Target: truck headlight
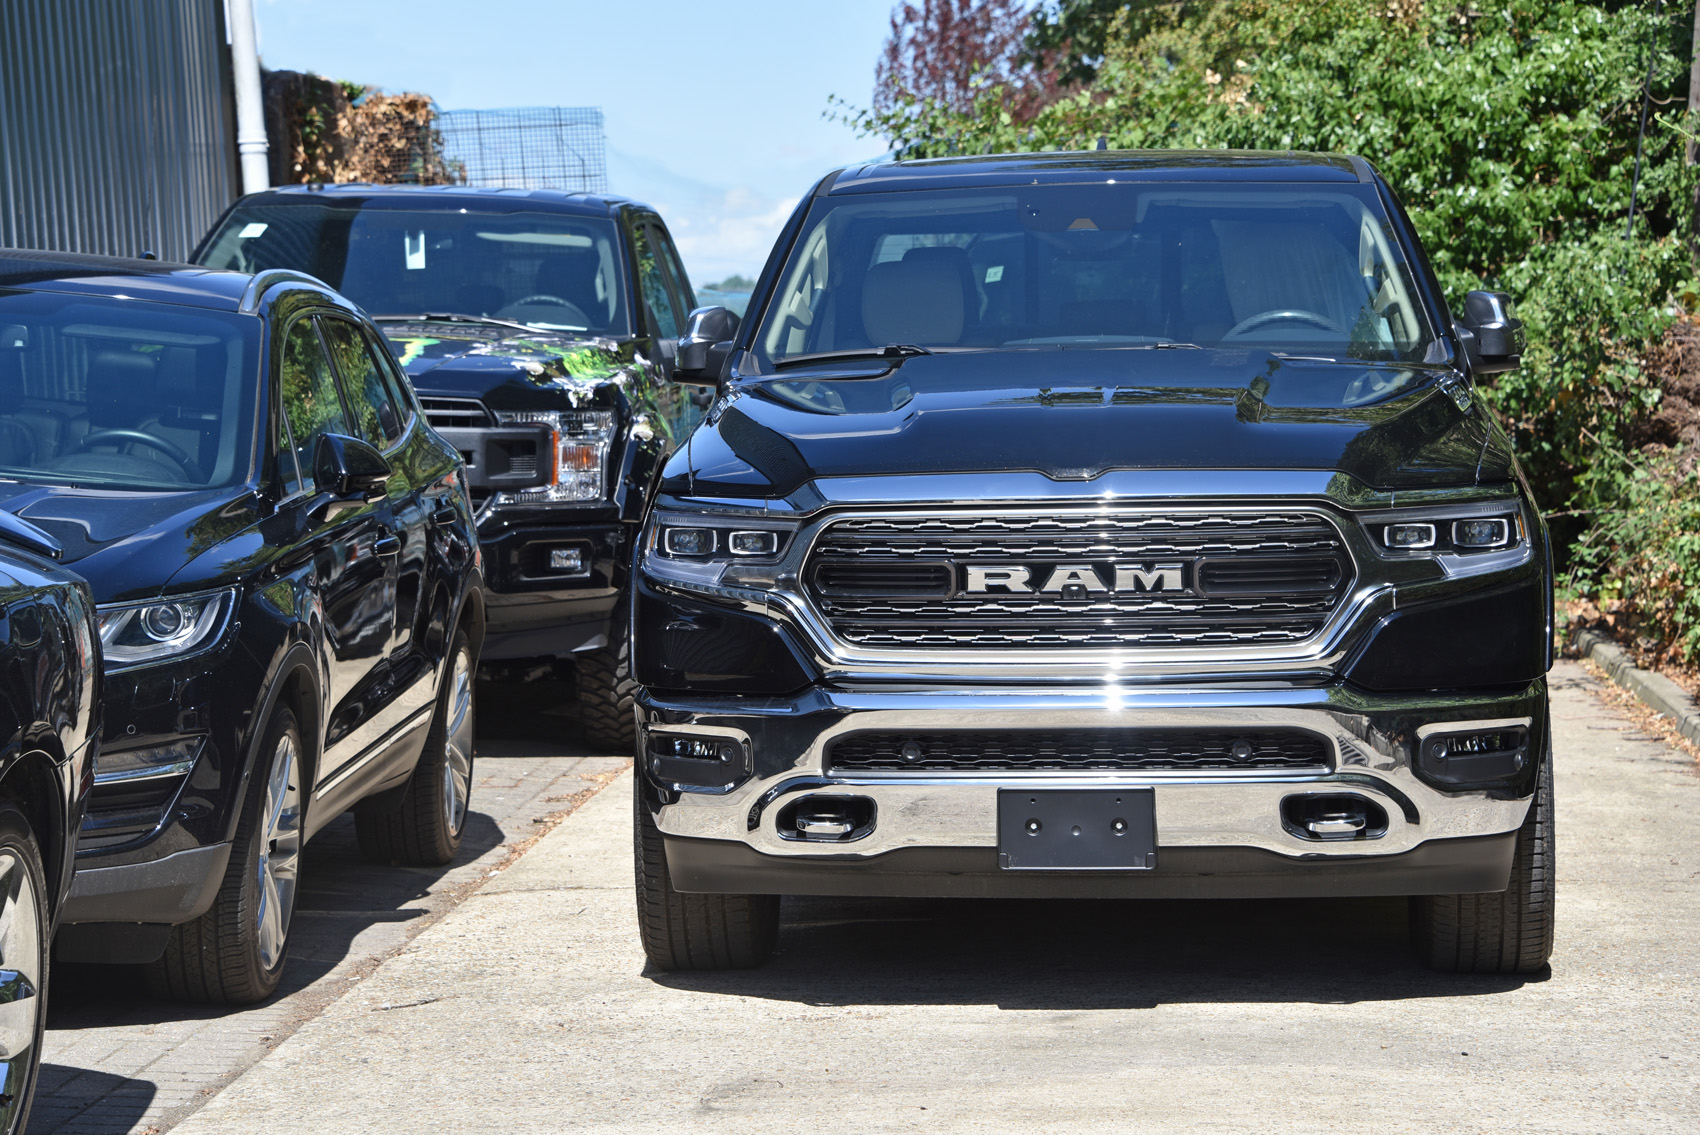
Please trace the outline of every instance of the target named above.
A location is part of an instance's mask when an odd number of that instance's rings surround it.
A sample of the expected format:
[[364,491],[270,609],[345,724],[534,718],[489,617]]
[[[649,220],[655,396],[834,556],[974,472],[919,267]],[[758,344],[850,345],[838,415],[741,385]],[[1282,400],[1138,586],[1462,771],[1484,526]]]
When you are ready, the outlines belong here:
[[1360,514],[1360,519],[1371,546],[1380,558],[1391,560],[1426,559],[1437,561],[1449,576],[1473,575],[1510,568],[1527,560],[1531,552],[1531,521],[1521,501],[1514,498],[1501,501],[1475,502],[1397,510],[1382,514]]
[[498,411],[495,416],[501,424],[541,424],[551,428],[551,440],[541,457],[545,464],[544,486],[538,488],[496,494],[498,503],[521,503],[544,504],[603,500],[606,495],[606,464],[616,416],[609,410],[585,411]]
[[657,509],[652,515],[643,544],[645,569],[653,579],[689,590],[725,595],[737,591],[760,591],[772,589],[787,562],[799,521],[765,515],[739,516]]
[[176,660],[208,649],[219,640],[233,610],[235,589],[180,596],[141,603],[102,605],[96,609],[106,672],[112,672],[159,661]]

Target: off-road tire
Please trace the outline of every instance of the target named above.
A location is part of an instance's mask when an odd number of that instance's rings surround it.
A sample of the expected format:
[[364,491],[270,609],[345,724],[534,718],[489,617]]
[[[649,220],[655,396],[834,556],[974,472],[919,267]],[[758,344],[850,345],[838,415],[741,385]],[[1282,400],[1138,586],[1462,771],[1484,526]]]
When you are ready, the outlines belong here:
[[1428,967],[1447,972],[1503,974],[1526,974],[1541,971],[1549,961],[1554,941],[1555,857],[1552,759],[1549,739],[1527,816],[1517,835],[1509,888],[1502,893],[1420,896],[1410,898],[1410,924],[1413,949]]
[[613,754],[633,752],[636,737],[635,698],[637,684],[631,674],[628,626],[623,607],[617,608],[612,621],[609,646],[575,656],[579,717],[585,742],[598,750]]
[[[26,1074],[5,1085],[10,1114],[0,1109],[0,1116],[4,1116],[4,1135],[21,1135],[26,1131],[42,1059],[50,982],[51,943],[48,934],[47,913],[50,900],[41,850],[37,836],[16,804],[10,801],[0,801],[0,849],[9,849],[16,854],[34,889],[36,916],[36,942],[34,962],[39,979],[35,995],[39,1002]],[[0,958],[0,967],[21,968],[13,958]]]
[[761,965],[771,957],[777,942],[780,898],[776,895],[712,894],[686,894],[673,890],[662,839],[643,795],[641,772],[634,772],[634,847],[637,913],[641,942],[650,964],[662,971],[747,969]]
[[197,919],[173,927],[164,955],[144,968],[148,987],[155,996],[186,1002],[238,1005],[261,1002],[275,991],[288,961],[287,936],[274,966],[266,968],[261,957],[256,918],[261,897],[257,881],[260,841],[264,834],[263,804],[278,741],[285,732],[294,734],[296,754],[302,752],[300,733],[293,710],[276,709],[261,741],[260,758],[253,769],[223,882],[211,908]]
[[[444,766],[448,759],[447,742],[455,657],[464,650],[471,661],[469,640],[464,630],[459,630],[452,641],[429,732],[420,757],[397,806],[391,808],[355,807],[356,836],[362,856],[373,863],[418,866],[442,866],[451,863],[458,851],[465,828],[454,829],[446,816]],[[468,710],[475,720],[476,695]],[[472,751],[465,753],[469,766],[474,762]],[[469,792],[472,780],[469,774],[467,788]]]

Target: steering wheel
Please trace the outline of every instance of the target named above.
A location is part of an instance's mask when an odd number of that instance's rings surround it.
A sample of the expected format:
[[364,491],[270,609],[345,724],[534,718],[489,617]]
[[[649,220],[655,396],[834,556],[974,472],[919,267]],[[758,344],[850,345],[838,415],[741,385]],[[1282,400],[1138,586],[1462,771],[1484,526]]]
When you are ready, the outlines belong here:
[[1242,321],[1222,336],[1223,340],[1235,338],[1272,323],[1285,322],[1307,323],[1343,335],[1347,334],[1346,329],[1324,316],[1317,313],[1298,309],[1278,309],[1257,314]]
[[529,316],[517,309],[546,305],[558,309],[566,317],[561,321],[572,325],[593,326],[592,322],[588,316],[581,308],[562,297],[551,294],[538,293],[529,295],[506,305],[495,313],[498,318],[513,319],[520,322],[530,322]]
[[509,307],[513,307],[544,303],[562,307],[576,307],[565,299],[556,295],[539,293],[526,296],[507,305]]
[[79,441],[75,452],[83,452],[95,445],[132,443],[143,445],[170,458],[186,476],[193,480],[198,478],[199,473],[192,458],[179,447],[167,440],[137,429],[123,428],[93,430]]

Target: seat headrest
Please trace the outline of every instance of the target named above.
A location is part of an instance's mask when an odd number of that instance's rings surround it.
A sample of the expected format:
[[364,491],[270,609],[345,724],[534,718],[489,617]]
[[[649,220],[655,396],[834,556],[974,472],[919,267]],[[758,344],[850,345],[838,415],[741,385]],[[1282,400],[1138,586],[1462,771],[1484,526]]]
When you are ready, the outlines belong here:
[[944,257],[914,257],[901,260],[881,263],[871,267],[864,281],[862,304],[863,325],[871,345],[910,344],[944,346],[958,343],[964,328],[965,310],[963,281],[957,266]]
[[131,351],[107,350],[95,353],[90,359],[85,387],[90,428],[134,427],[153,407],[156,397],[156,361],[152,356]]

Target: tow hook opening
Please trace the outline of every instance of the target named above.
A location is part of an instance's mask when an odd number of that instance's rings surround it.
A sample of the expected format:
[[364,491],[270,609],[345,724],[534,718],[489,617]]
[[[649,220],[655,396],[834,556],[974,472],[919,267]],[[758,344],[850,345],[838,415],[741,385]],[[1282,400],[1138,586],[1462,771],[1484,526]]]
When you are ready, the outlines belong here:
[[1311,841],[1342,841],[1376,839],[1386,834],[1388,823],[1387,812],[1378,803],[1364,796],[1352,793],[1290,795],[1282,800],[1281,810],[1284,829],[1298,838]]
[[861,839],[873,831],[877,812],[874,800],[866,796],[817,794],[802,797],[785,805],[776,816],[777,831],[781,838],[789,840],[834,843],[846,843]]

